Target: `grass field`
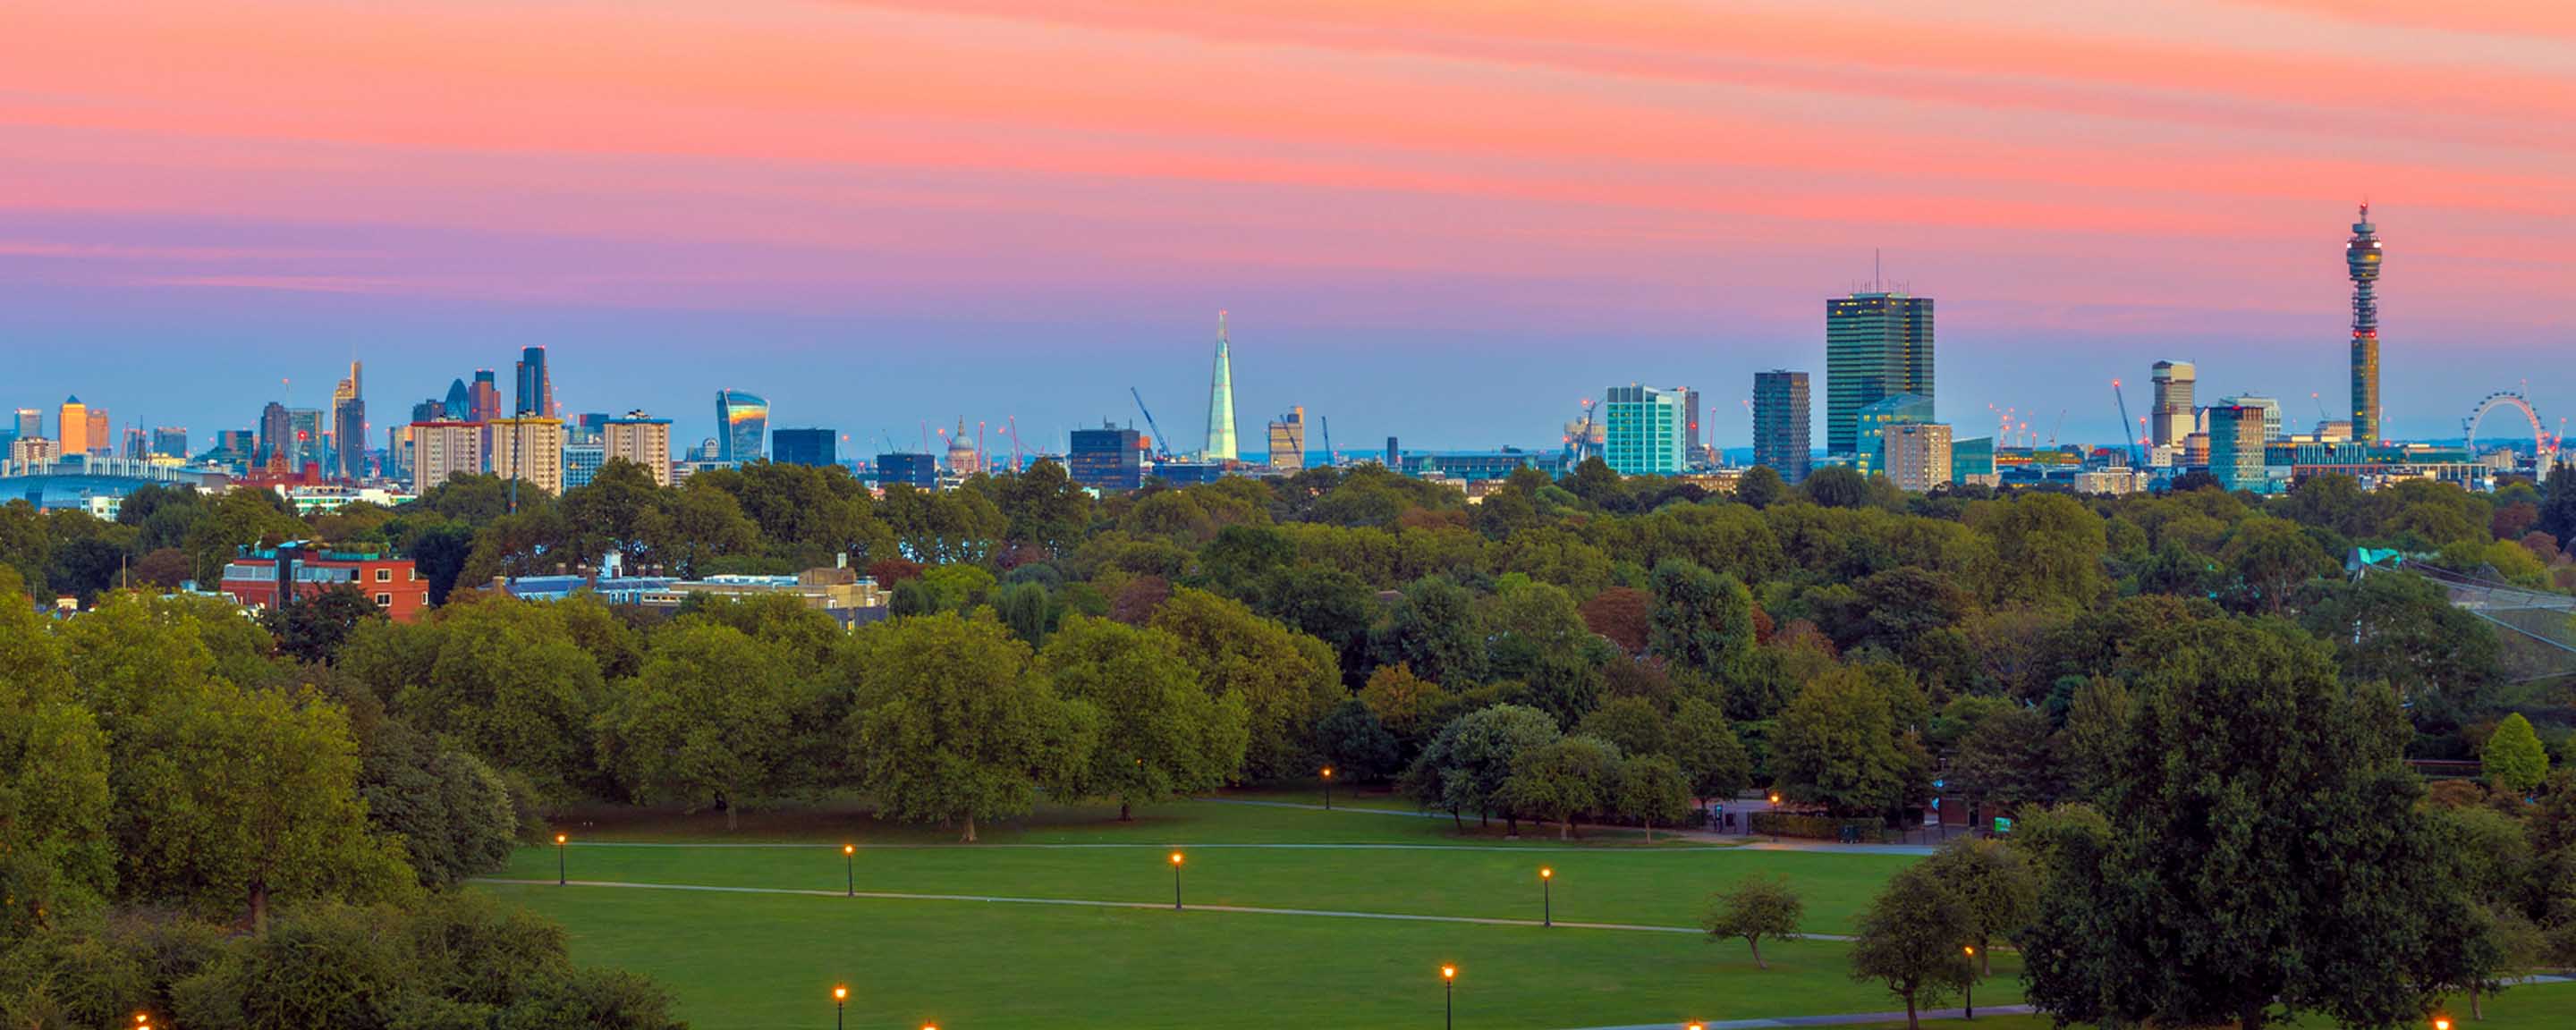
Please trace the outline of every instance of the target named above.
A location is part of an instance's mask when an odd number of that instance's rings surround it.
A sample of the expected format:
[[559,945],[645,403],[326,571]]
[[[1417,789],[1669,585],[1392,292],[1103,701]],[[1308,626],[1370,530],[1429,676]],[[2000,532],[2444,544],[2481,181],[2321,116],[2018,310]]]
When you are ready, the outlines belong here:
[[[850,984],[852,1030],[922,1027],[1364,1027],[1441,1025],[1440,964],[1458,965],[1458,1026],[1544,1030],[1896,1009],[1894,998],[1846,976],[1845,945],[1823,940],[1765,946],[1773,969],[1756,971],[1740,942],[1713,944],[1687,933],[1171,909],[1170,849],[1183,850],[1189,904],[1492,919],[1540,918],[1539,867],[1556,869],[1552,912],[1559,921],[1689,927],[1710,892],[1752,871],[1786,874],[1807,896],[1810,932],[1846,933],[1855,914],[1908,857],[1658,844],[1607,832],[1570,847],[1535,829],[1523,839],[1454,834],[1447,820],[1206,800],[1142,811],[1133,823],[1115,823],[1100,809],[1048,809],[961,846],[937,828],[879,826],[848,807],[750,814],[729,834],[718,817],[610,811],[566,820],[572,880],[730,889],[556,888],[554,849],[523,849],[503,877],[544,882],[480,887],[563,922],[580,960],[646,971],[673,989],[692,1025],[707,1030],[830,1026],[829,986]],[[2540,986],[2498,1000],[2485,1027],[2540,1027],[2576,989]],[[862,845],[853,863],[859,891],[1119,902],[1147,907],[1088,907],[906,898],[844,898],[844,840]],[[2017,1000],[2009,954],[1977,996],[1982,1005]]]

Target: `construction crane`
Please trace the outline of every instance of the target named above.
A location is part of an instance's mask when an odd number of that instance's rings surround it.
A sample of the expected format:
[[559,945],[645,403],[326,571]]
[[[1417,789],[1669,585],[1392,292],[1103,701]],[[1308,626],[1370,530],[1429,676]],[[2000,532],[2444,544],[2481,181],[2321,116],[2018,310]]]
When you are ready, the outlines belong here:
[[2131,423],[2130,416],[2126,409],[2125,398],[2120,379],[2116,378],[2110,381],[2119,407],[2120,419],[2119,425],[2124,441],[2122,452],[2128,459],[2131,469],[2143,467],[2143,459],[2135,450],[2137,438],[2128,435],[2128,427]]
[[1334,454],[1331,442],[1328,417],[1319,415],[1319,423],[1322,431],[1324,448],[1326,453],[1326,463],[1328,467],[1338,465],[1338,456]]
[[1566,423],[1566,442],[1569,468],[1589,457],[1597,455],[1593,443],[1596,415],[1594,399],[1588,397],[1581,400],[1583,414],[1580,421]]
[[1022,459],[1023,448],[1019,435],[1016,430],[1016,416],[1008,416],[1003,434],[1012,443],[1012,469],[1015,473],[1023,468]]
[[2058,447],[2060,433],[2068,409],[2062,407],[2059,415],[2052,425],[2049,440],[2050,446],[2053,450]]
[[1144,417],[1153,435],[1153,455],[1159,460],[1171,460],[1172,456],[1166,436],[1160,429],[1137,389],[1131,386],[1131,394]]

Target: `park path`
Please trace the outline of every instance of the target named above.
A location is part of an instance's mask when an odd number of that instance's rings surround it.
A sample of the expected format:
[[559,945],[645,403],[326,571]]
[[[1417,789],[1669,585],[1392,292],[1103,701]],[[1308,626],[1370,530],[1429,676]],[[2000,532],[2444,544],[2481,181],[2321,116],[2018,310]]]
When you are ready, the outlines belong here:
[[[1658,829],[1658,838],[1679,839],[1711,844],[1727,844],[1753,850],[1825,853],[1928,856],[1936,852],[1936,846],[1913,844],[1850,844],[1817,840],[1775,839],[1740,833],[1715,833],[1702,830]],[[1213,797],[1200,799],[1214,803],[1318,811],[1326,811],[1325,807],[1315,803]],[[1338,806],[1328,810],[1335,813],[1353,813],[1422,818],[1447,819],[1449,813],[1366,807]],[[1631,831],[1633,827],[1578,824],[1588,831]]]
[[[1777,1028],[1820,1027],[1901,1023],[1907,1019],[1903,1011],[1874,1013],[1857,1013],[1761,1018],[1719,1021],[1703,1021],[1697,1024],[1707,1030],[1773,1030]],[[1584,1030],[1683,1030],[1688,1024],[1675,1022],[1588,1028]],[[1918,1018],[1923,1021],[1966,1019],[1962,1009],[1927,1009],[1919,1011]],[[1993,1015],[2017,1015],[2034,1013],[2030,1005],[1979,1006],[1978,1012]]]
[[[1135,910],[1172,910],[1172,906],[1160,902],[875,891],[839,892],[822,889],[810,889],[577,880],[564,885],[577,887],[813,897],[1016,904]],[[1549,925],[1539,920],[1210,904],[1188,904],[1181,911],[1355,919],[1538,928]],[[1703,934],[1701,928],[1639,924],[1607,923],[1559,920],[1553,923],[1553,928],[1685,934]],[[523,886],[557,886],[556,882],[534,878],[475,878],[476,883]],[[1848,941],[1847,935],[1805,934],[1809,940]]]

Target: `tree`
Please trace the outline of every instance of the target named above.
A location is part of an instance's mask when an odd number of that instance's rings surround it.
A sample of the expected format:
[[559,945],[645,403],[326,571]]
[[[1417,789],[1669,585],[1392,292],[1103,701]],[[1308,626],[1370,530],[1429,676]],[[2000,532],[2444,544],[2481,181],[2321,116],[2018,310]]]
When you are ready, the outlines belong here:
[[1976,973],[1965,950],[1972,943],[1971,926],[1960,902],[1920,864],[1899,872],[1863,913],[1850,954],[1853,980],[1880,983],[1905,1003],[1908,1028],[1919,1028],[1918,1008],[1941,1001],[1971,983]]
[[2561,542],[2576,541],[2576,462],[2562,461],[2553,465],[2547,478],[2543,501],[2534,527]]
[[342,584],[318,592],[314,597],[295,599],[292,603],[271,607],[261,613],[260,621],[275,639],[278,652],[310,664],[330,664],[336,659],[340,646],[357,625],[368,620],[385,618],[383,613],[356,585]]
[[1676,762],[1666,755],[1629,756],[1621,765],[1616,808],[1622,816],[1639,821],[1645,829],[1647,842],[1651,843],[1656,825],[1676,825],[1689,817],[1693,809],[1693,800],[1688,779]]
[[1069,705],[1056,696],[1042,677],[1030,675],[1030,650],[994,621],[942,614],[892,621],[868,628],[855,638],[848,667],[856,701],[848,729],[851,763],[887,818],[962,823],[964,842],[976,841],[976,823],[1029,812],[1041,784],[1077,782],[1097,740],[1094,710],[1088,705]]
[[1526,706],[1498,704],[1461,716],[1442,727],[1407,771],[1406,787],[1424,807],[1450,811],[1454,823],[1462,812],[1473,809],[1483,821],[1498,805],[1510,821],[1509,831],[1517,834],[1517,811],[1502,803],[1505,786],[1521,753],[1555,742],[1561,733],[1548,714]]
[[1581,613],[1587,627],[1593,632],[1607,638],[1628,654],[1642,654],[1648,646],[1654,595],[1632,587],[1617,586],[1602,590],[1582,605]]
[[1682,699],[1669,723],[1668,752],[1687,776],[1692,794],[1700,798],[1731,799],[1752,783],[1750,760],[1741,741],[1717,704],[1695,697]]
[[2247,595],[2245,608],[2278,614],[2285,608],[2296,590],[2310,580],[2339,572],[2336,562],[2301,527],[2285,520],[2256,515],[2239,522],[2219,556],[2235,573]]
[[514,845],[518,827],[517,808],[508,781],[488,764],[460,750],[441,745],[400,718],[382,718],[360,741],[359,793],[370,824],[402,844],[406,860],[423,887],[435,890],[453,887],[474,876],[495,872],[504,866]]
[[[489,597],[467,604],[446,606],[434,622],[394,628],[395,636],[424,644],[418,651],[373,634],[360,635],[344,648],[343,663],[425,732],[453,738],[500,769],[517,772],[552,791],[567,792],[594,772],[592,720],[604,690],[597,663],[572,639],[560,613],[545,603]],[[365,654],[357,654],[359,640],[368,641]]]
[[740,807],[778,782],[790,737],[790,724],[805,691],[779,650],[721,623],[686,620],[655,635],[645,664],[634,678],[621,682],[597,718],[598,753],[604,769],[639,803],[680,799],[693,811],[706,802],[724,810],[727,830],[736,829]]
[[1560,840],[1572,840],[1575,816],[1608,808],[1619,790],[1622,758],[1616,746],[1599,739],[1577,735],[1564,737],[1518,753],[1512,761],[1512,771],[1500,790],[1503,802],[1516,813],[1560,823]]
[[1856,508],[1867,504],[1870,496],[1869,484],[1861,472],[1846,466],[1830,466],[1813,470],[1799,487],[1811,503],[1830,508]]
[[1451,704],[1452,695],[1439,685],[1414,675],[1408,666],[1400,663],[1375,669],[1357,697],[1395,738],[1406,760],[1422,748],[1441,726],[1436,720]]
[[1197,674],[1200,687],[1216,697],[1232,692],[1242,697],[1248,712],[1248,742],[1242,775],[1253,780],[1309,776],[1317,766],[1314,731],[1322,716],[1346,696],[1330,648],[1322,642],[1259,617],[1239,603],[1197,590],[1179,589],[1158,609],[1149,625],[1178,639],[1182,656]]
[[1789,942],[1801,940],[1799,926],[1804,914],[1803,900],[1784,875],[1767,876],[1751,872],[1724,893],[1712,895],[1700,922],[1711,943],[1732,938],[1745,940],[1758,969],[1769,969],[1758,948],[1763,938]]
[[1453,581],[1435,577],[1421,579],[1407,586],[1392,607],[1386,627],[1376,644],[1383,664],[1405,663],[1425,678],[1459,689],[1484,680],[1487,666],[1487,638],[1474,606],[1473,594]]
[[1715,677],[1734,674],[1755,644],[1752,600],[1746,587],[1732,575],[1716,574],[1688,561],[1669,559],[1657,565],[1652,578],[1653,607],[1649,635],[1649,650],[1677,664]]
[[1980,975],[1990,974],[1992,944],[2017,938],[2035,915],[2039,885],[2037,875],[2021,853],[2001,840],[1971,837],[1950,841],[1920,865],[1958,901],[1968,929],[1969,942],[1977,947]]
[[1808,683],[1786,709],[1771,740],[1770,768],[1783,793],[1798,803],[1821,805],[1837,816],[1878,815],[1894,810],[1921,787],[1917,782],[1924,764],[1919,743],[1898,735],[1892,702],[1887,689],[1855,669],[1837,668]]
[[1998,597],[2004,601],[2039,606],[2090,606],[2108,588],[2101,564],[2108,549],[2103,520],[2075,499],[2063,494],[2033,493],[1997,503],[1983,526],[1994,541],[1996,563],[1992,569]]
[[1561,725],[1573,725],[1596,705],[1601,667],[1614,657],[1610,646],[1586,627],[1570,594],[1553,584],[1526,581],[1506,576],[1498,592],[1487,605],[1480,620],[1491,673],[1498,680],[1518,681],[1526,687],[1525,699],[1556,717]]
[[1097,743],[1079,780],[1080,793],[1117,798],[1121,821],[1131,818],[1132,807],[1217,789],[1241,767],[1246,746],[1247,712],[1241,695],[1210,696],[1168,633],[1073,615],[1038,654],[1039,666],[1065,701],[1088,705],[1097,716]]
[[1363,700],[1351,697],[1332,709],[1318,727],[1317,736],[1324,758],[1337,775],[1354,782],[1379,780],[1401,769],[1401,756],[1398,741]]
[[2437,841],[2414,804],[2422,789],[2400,759],[2409,733],[2392,693],[2381,687],[2340,684],[2326,649],[2278,621],[2203,618],[2146,632],[2125,662],[2133,696],[2099,793],[2103,832],[2070,836],[2049,860],[2037,919],[2022,940],[2030,1001],[2063,1020],[2204,1026],[2231,1021],[2248,1030],[2309,1009],[2346,1026],[2394,1026],[2421,1013],[2429,1000],[2417,976],[2437,929],[2464,918],[2456,892],[2426,888],[2443,882]]
[[1788,486],[1780,473],[1765,465],[1758,465],[1746,471],[1737,484],[1734,496],[1740,502],[1759,510],[1778,502],[1788,494]]
[[2499,723],[2481,751],[2482,771],[2489,784],[2498,789],[2510,791],[2517,796],[2527,796],[2538,788],[2548,773],[2548,757],[2530,722],[2519,712],[2508,715]]
[[1670,718],[1652,701],[1642,697],[1613,697],[1575,723],[1575,732],[1605,740],[1619,747],[1623,753],[1633,755],[1670,754]]
[[24,602],[16,572],[0,564],[0,953],[26,934],[96,909],[114,888],[115,853],[109,833],[110,787],[107,739],[90,712],[76,701],[58,647],[41,620]]

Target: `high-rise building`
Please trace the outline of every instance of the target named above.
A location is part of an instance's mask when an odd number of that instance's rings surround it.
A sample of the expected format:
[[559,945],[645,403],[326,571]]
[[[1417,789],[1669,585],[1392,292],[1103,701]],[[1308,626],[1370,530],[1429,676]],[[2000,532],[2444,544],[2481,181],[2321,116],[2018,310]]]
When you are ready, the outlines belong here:
[[19,438],[35,438],[43,436],[43,417],[40,409],[18,408],[15,412],[15,436]]
[[2264,437],[2266,441],[2280,440],[2285,438],[2281,403],[2278,399],[2259,395],[2242,394],[2218,399],[2218,406],[2249,406],[2264,409]]
[[1855,417],[1856,438],[1853,466],[1864,474],[1883,473],[1885,469],[1883,442],[1887,432],[1892,426],[1931,423],[1934,418],[1934,404],[1930,398],[1909,394],[1895,394],[1864,406]]
[[258,441],[253,463],[259,467],[282,466],[292,463],[294,453],[293,430],[288,409],[281,402],[271,401],[264,406],[258,426]]
[[1900,490],[1923,494],[1951,482],[1953,477],[1952,426],[1935,423],[1907,423],[1887,426],[1882,444],[1886,476]]
[[485,471],[484,448],[485,426],[473,422],[454,420],[412,423],[412,491],[422,494],[458,475],[479,475]]
[[59,409],[58,420],[57,453],[66,456],[86,454],[94,445],[90,437],[91,423],[88,407],[75,396],[69,396]]
[[515,390],[513,414],[519,416],[533,416],[554,417],[551,383],[548,369],[546,348],[542,346],[523,347],[522,357],[515,366]]
[[2197,430],[2196,385],[2196,367],[2190,362],[2158,361],[2151,368],[2153,396],[2150,418],[2150,438],[2152,445],[2161,447],[2178,445],[2188,434]]
[[604,443],[591,442],[587,443],[567,443],[563,450],[563,484],[566,491],[579,489],[591,483],[605,462],[606,448]]
[[1292,471],[1302,469],[1305,464],[1306,436],[1303,406],[1295,406],[1281,418],[1268,423],[1267,432],[1268,465],[1274,469]]
[[837,464],[837,433],[831,429],[809,428],[782,428],[771,431],[772,449],[771,460],[779,463],[821,467],[830,467]]
[[123,435],[123,442],[118,452],[126,459],[138,461],[145,460],[150,454],[149,436],[140,426],[133,426],[126,429]]
[[1102,492],[1131,491],[1140,487],[1142,480],[1142,442],[1140,434],[1132,428],[1119,428],[1105,422],[1100,429],[1078,429],[1071,432],[1068,475],[1078,485]]
[[89,453],[100,455],[113,453],[115,441],[109,411],[102,407],[91,407],[87,413],[87,440]]
[[922,490],[936,490],[938,483],[938,460],[936,455],[920,453],[889,453],[877,455],[875,465],[877,480],[880,486],[903,483]]
[[468,421],[473,419],[473,405],[472,394],[462,378],[453,380],[443,400],[444,420]]
[[289,470],[300,472],[308,465],[319,468],[324,465],[326,454],[324,413],[318,409],[288,409],[291,446],[289,452]]
[[1891,292],[1868,292],[1827,300],[1828,451],[1837,454],[1855,454],[1860,446],[1859,412],[1864,407],[1900,393],[1934,398],[1934,300]]
[[348,377],[340,381],[334,393],[332,416],[333,447],[331,467],[336,476],[350,480],[362,479],[366,471],[366,425],[360,362],[352,360]]
[[228,465],[246,464],[250,462],[257,449],[255,431],[247,429],[218,430],[213,445],[205,455],[209,460]]
[[468,393],[468,419],[477,422],[488,422],[502,416],[501,397],[497,387],[495,372],[490,369],[477,369],[474,374]]
[[1789,485],[1802,482],[1810,470],[1812,458],[1810,392],[1808,374],[1802,371],[1774,370],[1755,373],[1754,464],[1774,469]]
[[7,459],[13,464],[22,465],[39,464],[51,461],[60,455],[55,441],[41,436],[18,437],[11,441]]
[[2207,465],[2211,474],[2225,490],[2265,490],[2266,480],[2264,409],[2250,405],[2223,405],[2211,407]]
[[493,420],[489,425],[487,464],[491,471],[505,481],[518,480],[552,495],[559,495],[563,489],[563,451],[565,444],[564,426],[560,420],[541,416],[526,416]]
[[1386,442],[1384,460],[1385,468],[1401,471],[1402,465],[1398,436],[1389,436]]
[[649,474],[658,486],[671,485],[670,420],[652,418],[639,409],[617,418],[606,419],[602,426],[602,438],[605,449],[603,461],[623,461],[639,466]]
[[768,416],[768,404],[763,398],[739,390],[719,390],[717,397],[717,442],[716,460],[739,463],[755,462],[763,458]]
[[1606,398],[1604,460],[1611,469],[1623,475],[1677,475],[1687,469],[1686,424],[1682,390],[1630,386],[1609,388]]
[[1693,462],[1698,460],[1703,447],[1701,393],[1694,388],[1685,387],[1681,389],[1685,417],[1685,443],[1686,453]]
[[1963,440],[1953,440],[1951,444],[1951,479],[1952,483],[1997,486],[2000,482],[1995,463],[1994,437],[1988,436]]
[[604,431],[605,424],[611,416],[606,413],[582,413],[570,424],[570,430],[574,439],[597,443]]
[[190,456],[189,445],[189,430],[185,427],[155,427],[152,433],[151,451],[154,455],[184,459]]
[[2366,203],[2360,206],[2359,219],[2353,226],[2346,253],[2348,275],[2353,284],[2350,368],[2351,381],[2353,441],[2366,446],[2378,445],[2383,430],[2380,403],[2380,357],[2375,285],[2381,273],[2382,247]]
[[448,419],[446,406],[438,398],[430,398],[416,404],[411,409],[411,421],[436,421]]
[[1233,388],[1231,378],[1230,344],[1227,327],[1227,313],[1221,310],[1219,316],[1219,331],[1212,375],[1205,446],[1201,459],[1208,461],[1234,461],[1240,458],[1236,429]]

